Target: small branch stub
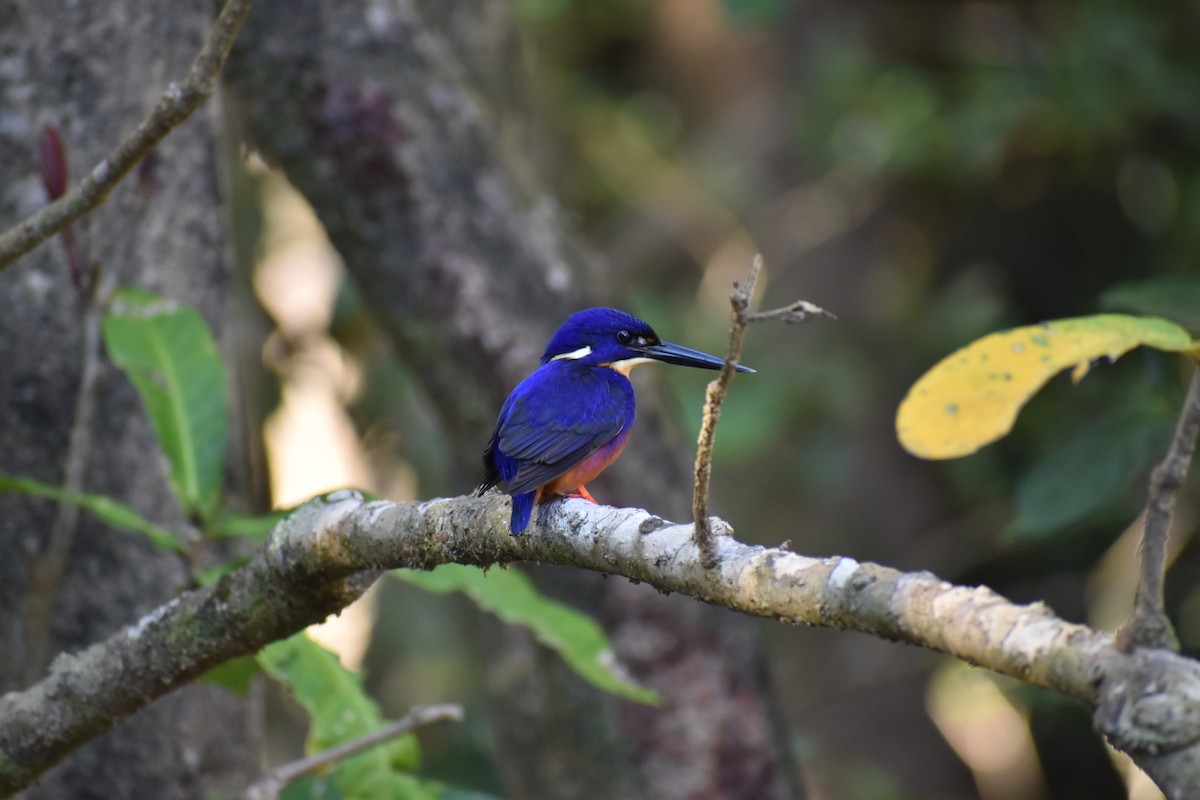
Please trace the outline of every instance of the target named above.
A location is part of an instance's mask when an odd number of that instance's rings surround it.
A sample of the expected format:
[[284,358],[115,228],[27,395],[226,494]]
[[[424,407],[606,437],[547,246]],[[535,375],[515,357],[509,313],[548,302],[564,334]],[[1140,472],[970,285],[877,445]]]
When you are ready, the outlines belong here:
[[836,319],[835,315],[807,301],[798,301],[786,306],[762,312],[750,312],[749,307],[763,263],[762,254],[755,254],[744,286],[735,282],[730,296],[731,310],[731,326],[729,350],[718,378],[708,384],[697,448],[695,467],[693,509],[696,542],[702,553],[702,565],[710,571],[717,563],[716,543],[709,520],[708,501],[712,453],[720,410],[740,357],[743,335],[749,324],[777,319],[788,324],[804,322],[816,315]]

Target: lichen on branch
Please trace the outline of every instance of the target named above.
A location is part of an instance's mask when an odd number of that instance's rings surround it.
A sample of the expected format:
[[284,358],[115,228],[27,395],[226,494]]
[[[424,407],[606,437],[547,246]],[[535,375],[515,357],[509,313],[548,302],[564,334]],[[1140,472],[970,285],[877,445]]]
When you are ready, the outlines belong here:
[[[250,562],[209,587],[188,592],[113,636],[76,655],[60,657],[40,684],[0,698],[0,796],[27,785],[66,753],[157,698],[230,658],[251,653],[350,603],[383,567],[429,568],[449,561],[480,566],[524,560],[576,566],[650,583],[659,590],[684,593],[736,611],[791,622],[857,630],[950,653],[978,665],[1070,696],[1107,713],[1109,737],[1147,767],[1169,764],[1166,775],[1151,775],[1168,786],[1178,775],[1200,781],[1184,768],[1200,737],[1200,713],[1184,713],[1200,695],[1200,671],[1194,661],[1162,650],[1153,661],[1154,676],[1145,675],[1145,659],[1118,651],[1109,635],[1060,620],[1044,604],[1016,605],[985,588],[954,586],[926,573],[907,573],[843,557],[811,558],[782,549],[748,545],[735,540],[719,520],[714,529],[718,561],[714,571],[704,568],[691,525],[672,524],[642,510],[609,508],[570,498],[544,507],[534,527],[523,537],[509,536],[507,501],[498,495],[405,503],[369,502],[349,491],[308,502],[278,526],[267,547]],[[1148,688],[1168,684],[1177,688],[1169,705]],[[1153,741],[1153,754],[1140,751]]]

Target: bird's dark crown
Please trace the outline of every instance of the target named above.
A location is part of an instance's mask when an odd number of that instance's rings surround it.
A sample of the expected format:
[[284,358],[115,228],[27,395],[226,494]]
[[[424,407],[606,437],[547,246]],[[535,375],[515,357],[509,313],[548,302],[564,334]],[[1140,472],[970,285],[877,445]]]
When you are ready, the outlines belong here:
[[640,357],[639,348],[660,343],[660,339],[649,324],[625,312],[610,308],[590,308],[571,315],[554,333],[542,357],[543,365],[555,359],[572,359],[588,365],[609,364]]

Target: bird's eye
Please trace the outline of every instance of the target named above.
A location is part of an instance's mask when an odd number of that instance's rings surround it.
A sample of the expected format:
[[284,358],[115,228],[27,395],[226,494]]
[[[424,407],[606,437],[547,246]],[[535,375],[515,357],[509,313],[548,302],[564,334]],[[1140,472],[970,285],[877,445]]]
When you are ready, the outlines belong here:
[[623,345],[628,345],[633,341],[634,337],[630,331],[623,329],[617,332],[616,337],[619,343]]

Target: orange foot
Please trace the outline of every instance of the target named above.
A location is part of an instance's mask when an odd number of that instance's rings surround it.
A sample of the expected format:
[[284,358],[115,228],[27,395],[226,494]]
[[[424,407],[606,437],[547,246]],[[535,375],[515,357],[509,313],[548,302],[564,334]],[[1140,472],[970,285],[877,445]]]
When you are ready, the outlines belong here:
[[583,499],[598,505],[598,503],[592,495],[588,491],[585,486],[581,485],[576,488],[576,491],[565,494],[564,497],[573,497]]

